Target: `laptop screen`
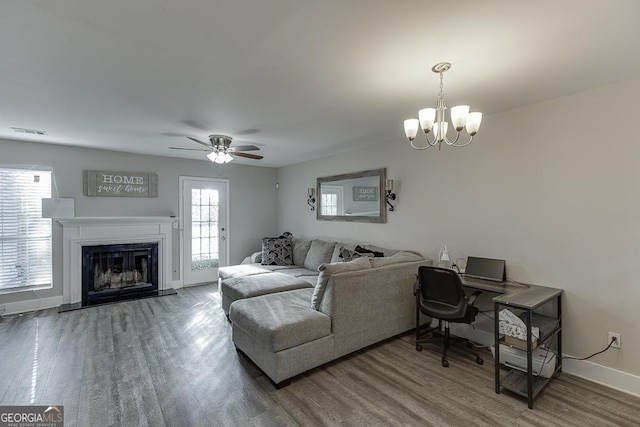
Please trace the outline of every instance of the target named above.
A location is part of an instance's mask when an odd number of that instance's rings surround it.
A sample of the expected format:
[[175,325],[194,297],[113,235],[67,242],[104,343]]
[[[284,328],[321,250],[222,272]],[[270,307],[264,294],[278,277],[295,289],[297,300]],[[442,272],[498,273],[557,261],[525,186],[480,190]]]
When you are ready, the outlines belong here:
[[464,275],[470,277],[501,282],[506,279],[505,268],[505,260],[493,259],[468,256]]

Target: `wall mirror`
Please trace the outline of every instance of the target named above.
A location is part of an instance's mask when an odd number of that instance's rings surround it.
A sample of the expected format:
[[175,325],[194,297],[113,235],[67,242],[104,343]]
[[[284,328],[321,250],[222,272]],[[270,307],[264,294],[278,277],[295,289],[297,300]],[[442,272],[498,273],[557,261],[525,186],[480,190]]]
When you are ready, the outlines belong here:
[[378,169],[325,177],[317,178],[317,187],[316,191],[318,203],[317,220],[353,221],[375,223],[386,223],[384,188],[386,177],[386,168]]

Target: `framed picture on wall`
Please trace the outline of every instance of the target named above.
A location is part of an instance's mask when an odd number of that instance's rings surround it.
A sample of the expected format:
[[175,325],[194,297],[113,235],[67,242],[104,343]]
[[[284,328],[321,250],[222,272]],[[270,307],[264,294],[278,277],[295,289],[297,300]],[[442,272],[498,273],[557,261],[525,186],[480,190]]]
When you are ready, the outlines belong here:
[[378,187],[374,186],[353,186],[353,201],[378,201]]

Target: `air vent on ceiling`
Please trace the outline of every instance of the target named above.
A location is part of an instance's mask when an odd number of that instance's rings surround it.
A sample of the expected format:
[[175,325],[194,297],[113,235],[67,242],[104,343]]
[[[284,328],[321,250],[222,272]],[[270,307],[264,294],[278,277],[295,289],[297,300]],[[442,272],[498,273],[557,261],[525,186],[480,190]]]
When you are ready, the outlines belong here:
[[11,127],[14,131],[18,133],[22,133],[40,135],[47,135],[46,131],[30,129],[14,127]]

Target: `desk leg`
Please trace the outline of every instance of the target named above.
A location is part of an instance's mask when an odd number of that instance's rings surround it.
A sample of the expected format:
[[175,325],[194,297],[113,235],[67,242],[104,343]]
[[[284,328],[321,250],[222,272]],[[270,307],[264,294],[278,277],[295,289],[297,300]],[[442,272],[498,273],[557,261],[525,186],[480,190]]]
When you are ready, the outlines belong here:
[[500,347],[499,324],[499,303],[495,302],[494,305],[494,333],[495,349],[494,353],[495,355],[494,360],[495,380],[494,378],[495,386],[495,392],[499,395],[501,390],[500,381]]
[[559,294],[557,298],[557,307],[556,311],[557,315],[559,332],[557,334],[557,358],[559,365],[558,373],[562,372],[562,307],[561,294]]
[[534,381],[532,365],[532,338],[532,310],[527,310],[526,313],[527,342],[527,397],[528,405],[529,409],[533,409],[533,383]]

